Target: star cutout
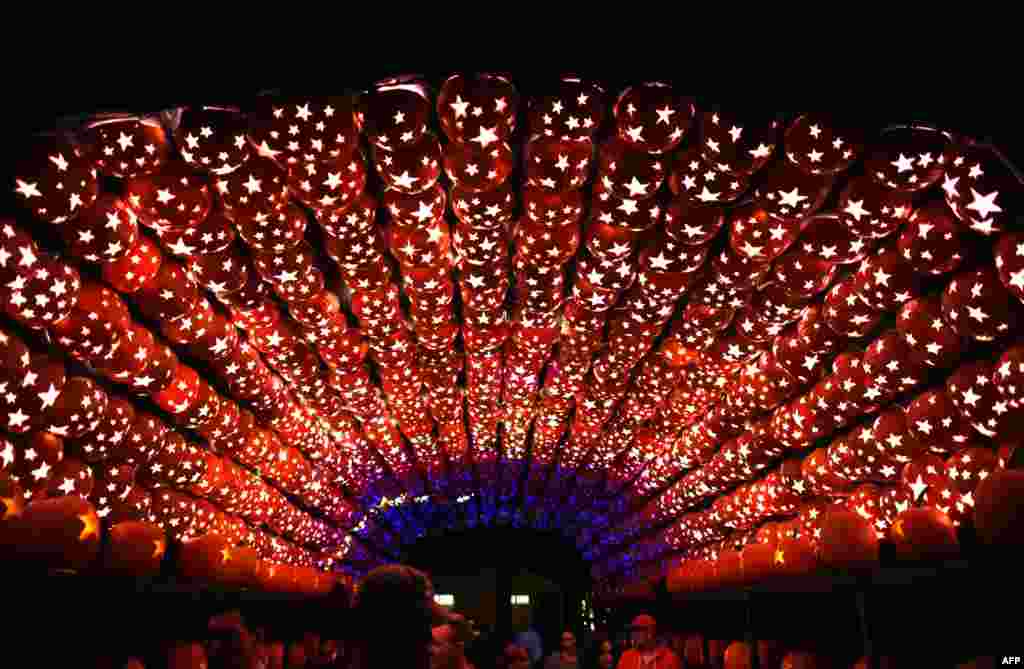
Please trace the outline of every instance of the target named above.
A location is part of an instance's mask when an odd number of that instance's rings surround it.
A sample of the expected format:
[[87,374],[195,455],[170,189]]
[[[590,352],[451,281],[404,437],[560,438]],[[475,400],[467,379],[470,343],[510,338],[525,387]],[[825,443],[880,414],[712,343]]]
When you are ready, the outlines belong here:
[[8,427],[13,428],[17,428],[19,427],[29,420],[30,416],[22,412],[19,407],[14,413],[8,413]]
[[60,393],[52,383],[51,383],[48,390],[45,392],[37,394],[43,403],[42,408],[45,409],[53,406]]
[[1024,269],[1014,272],[1010,274],[1010,285],[1020,290],[1024,290]]
[[898,160],[889,163],[897,168],[899,173],[906,171],[913,171],[913,158],[907,157],[900,153]]
[[261,180],[257,180],[253,174],[249,174],[249,178],[246,182],[242,184],[248,191],[250,195],[257,192],[261,192]]
[[914,501],[919,500],[929,486],[923,480],[922,476],[919,474],[916,480],[909,485],[914,495]]
[[743,247],[743,252],[749,257],[758,257],[762,256],[761,250],[764,247],[751,245],[749,242],[746,242]]
[[455,114],[454,118],[456,119],[467,116],[467,109],[469,105],[469,101],[463,101],[460,94],[458,95],[455,102],[449,104],[449,106],[454,110]]
[[635,175],[626,187],[630,192],[631,197],[634,197],[638,195],[645,195],[647,192],[647,184],[643,182],[638,181]]
[[407,170],[393,179],[394,183],[401,188],[408,191],[418,179],[417,177],[412,177]]
[[433,208],[425,202],[421,202],[417,211],[411,215],[418,217],[421,223],[430,220],[434,218]]
[[782,191],[777,191],[780,198],[780,204],[783,205],[797,207],[801,201],[808,200],[807,196],[800,195],[797,187],[794,187],[792,191],[788,192]]
[[862,207],[864,199],[856,201],[852,200],[848,202],[847,206],[843,211],[852,216],[859,222],[862,216],[870,216],[870,212]]
[[701,193],[696,197],[702,202],[717,202],[719,199],[719,194],[712,192],[705,186],[704,186]]
[[994,191],[988,195],[983,196],[972,187],[971,189],[972,201],[967,208],[978,212],[979,216],[986,218],[993,213],[999,213],[1003,211],[1002,208],[995,204],[995,199],[998,195],[998,191]]
[[470,140],[480,144],[482,148],[486,148],[490,144],[498,141],[498,137],[495,131],[498,128],[487,128],[481,127],[478,136]]

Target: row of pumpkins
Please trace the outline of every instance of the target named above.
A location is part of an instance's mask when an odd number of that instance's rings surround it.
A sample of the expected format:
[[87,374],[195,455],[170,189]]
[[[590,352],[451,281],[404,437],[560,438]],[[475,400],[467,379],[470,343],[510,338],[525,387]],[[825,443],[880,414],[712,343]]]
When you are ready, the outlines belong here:
[[[804,536],[788,536],[781,534],[776,540],[749,544],[738,550],[723,550],[716,560],[687,560],[668,572],[665,582],[669,591],[675,593],[763,584],[786,578],[812,575],[821,568],[848,569],[869,569],[879,562],[880,542],[871,521],[852,511],[841,510],[828,513],[822,525],[822,537],[816,541]],[[948,516],[931,507],[909,509],[898,516],[892,535],[896,558],[907,561],[950,558],[958,556],[959,548],[956,530]]]
[[[798,520],[766,524],[754,543],[722,549],[713,559],[683,559],[665,572],[666,589],[675,595],[761,585],[814,575],[825,570],[869,570],[879,564],[881,541],[870,520],[852,510],[840,508],[827,512],[822,521],[820,538],[800,532]],[[1024,469],[997,469],[977,487],[973,526],[981,546],[994,549],[993,553],[1005,557],[1024,546]],[[957,529],[947,515],[932,506],[907,509],[898,515],[888,535],[896,560],[901,564],[959,558],[962,552]],[[619,589],[605,604],[613,606],[624,601],[653,599],[657,579],[641,579]]]
[[351,578],[345,575],[325,572],[312,567],[277,563],[261,560],[254,548],[235,545],[222,535],[212,533],[175,543],[169,542],[166,531],[154,523],[143,521],[124,521],[105,528],[91,503],[77,495],[32,501],[23,506],[9,509],[0,521],[0,561],[26,567],[43,568],[94,576],[150,577],[161,573],[170,549],[176,579],[189,583],[299,595],[327,595],[340,584],[351,592]]

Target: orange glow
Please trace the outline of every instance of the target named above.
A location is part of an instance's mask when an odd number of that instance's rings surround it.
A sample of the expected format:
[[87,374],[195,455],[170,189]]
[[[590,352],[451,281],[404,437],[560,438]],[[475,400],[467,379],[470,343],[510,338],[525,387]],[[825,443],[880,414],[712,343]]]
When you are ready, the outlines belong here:
[[83,528],[79,536],[79,540],[82,541],[86,540],[90,535],[99,539],[99,524],[98,517],[92,512],[85,514],[79,514],[78,517],[83,524]]
[[669,365],[676,368],[681,367],[696,361],[699,357],[699,352],[689,348],[677,341],[671,341],[665,343],[662,348],[666,361]]
[[[688,589],[745,585],[765,576],[873,563],[879,540],[891,536],[902,555],[955,546],[947,523],[985,526],[979,480],[1007,465],[1018,438],[1024,347],[997,352],[1018,324],[997,302],[1024,301],[1024,238],[1013,227],[1009,187],[998,153],[942,132],[946,140],[889,136],[878,146],[817,114],[756,124],[684,102],[668,83],[631,86],[612,107],[602,88],[572,77],[527,112],[526,145],[512,150],[521,101],[510,80],[489,75],[473,83],[453,75],[439,92],[415,77],[387,78],[371,96],[331,96],[338,106],[263,97],[254,116],[230,106],[174,111],[174,142],[157,116],[98,115],[84,127],[101,139],[83,152],[64,140],[40,142],[10,185],[35,217],[60,225],[66,254],[13,219],[0,221],[0,262],[17,336],[0,327],[0,355],[17,374],[0,374],[0,396],[10,405],[0,443],[0,525],[35,515],[70,543],[72,509],[82,509],[79,554],[96,550],[118,517],[147,518],[145,533],[123,532],[138,559],[149,542],[155,566],[177,540],[199,551],[191,568],[277,589],[320,590],[312,565],[359,573],[391,558],[429,530],[507,522],[545,532],[576,529],[572,517],[593,519],[575,545],[591,559],[596,594],[628,595],[686,555],[675,576]],[[956,221],[1000,242],[966,271],[943,261]],[[51,476],[64,494],[89,487],[94,505],[43,505]],[[982,463],[974,460],[974,429],[1002,447]],[[944,202],[915,214],[916,193],[942,186]],[[926,492],[943,519],[905,514]],[[97,185],[97,170],[124,183],[114,194]],[[841,173],[863,157],[869,165],[847,185]],[[980,341],[992,360],[963,363]],[[955,367],[941,392],[923,389]],[[525,184],[507,173],[515,163],[525,172]],[[597,130],[615,124],[609,142]]]
[[1,519],[6,520],[13,517],[20,517],[25,509],[18,496],[8,498],[4,497],[0,497],[0,502],[3,502],[5,508],[4,513]]
[[897,537],[902,539],[905,535],[904,534],[903,523],[902,519],[895,522],[892,527],[893,534]]

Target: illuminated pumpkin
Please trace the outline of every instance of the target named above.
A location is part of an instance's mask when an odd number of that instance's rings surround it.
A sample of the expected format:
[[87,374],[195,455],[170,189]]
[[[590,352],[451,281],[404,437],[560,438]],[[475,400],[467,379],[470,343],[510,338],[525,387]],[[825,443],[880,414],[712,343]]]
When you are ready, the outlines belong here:
[[860,569],[874,567],[878,562],[879,544],[876,532],[871,522],[855,512],[842,510],[829,512],[825,518],[821,544],[821,561],[828,566],[838,568]]
[[975,526],[979,536],[985,543],[995,546],[1021,546],[1024,541],[1024,469],[1001,469],[991,474],[982,481],[975,492],[976,503],[974,513]]
[[186,580],[207,583],[227,584],[231,582],[229,566],[233,558],[233,548],[224,536],[211,532],[200,537],[182,542],[179,549],[175,566],[180,576]]
[[909,509],[899,514],[891,528],[889,534],[896,548],[896,554],[900,559],[915,560],[951,558],[960,552],[955,526],[949,516],[932,507]]
[[106,572],[131,576],[146,576],[158,573],[167,550],[167,539],[164,532],[160,527],[148,522],[126,521],[112,526],[108,531],[107,541],[104,547],[101,568]]
[[776,554],[776,546],[768,544],[756,543],[745,546],[742,551],[742,579],[744,584],[751,585],[768,580],[774,573],[773,565]]
[[20,516],[9,518],[5,538],[14,539],[13,545],[0,547],[7,559],[35,566],[41,565],[57,569],[82,570],[94,565],[100,553],[102,526],[94,508],[90,503],[77,495],[32,501],[25,506]]

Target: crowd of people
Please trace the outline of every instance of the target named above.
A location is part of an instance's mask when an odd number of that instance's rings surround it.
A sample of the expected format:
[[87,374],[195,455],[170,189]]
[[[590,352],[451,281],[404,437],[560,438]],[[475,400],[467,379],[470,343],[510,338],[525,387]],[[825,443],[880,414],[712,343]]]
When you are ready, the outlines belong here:
[[[563,631],[557,648],[545,656],[537,633],[504,634],[502,638],[483,639],[470,620],[436,603],[430,579],[422,572],[400,564],[375,569],[358,585],[348,615],[339,618],[336,635],[311,632],[289,634],[286,641],[274,638],[274,633],[245,619],[238,610],[211,616],[199,639],[175,640],[147,656],[120,657],[97,665],[103,669],[408,669],[658,669],[748,669],[752,665],[749,645],[736,641],[707,656],[683,643],[679,635],[660,636],[656,619],[646,613],[635,617],[628,628],[628,640],[598,637],[582,651],[572,630]],[[781,658],[781,649],[758,643],[759,666],[789,669],[824,665],[807,659],[807,652]],[[974,661],[959,666],[976,668],[995,665]],[[868,665],[863,658],[853,666],[862,669]],[[886,658],[879,666],[894,667]],[[333,629],[329,621],[320,629]]]
[[576,636],[570,629],[562,632],[557,649],[545,657],[540,636],[532,627],[515,635],[504,647],[503,654],[507,662],[503,666],[521,669],[676,669],[682,666],[678,655],[658,636],[656,620],[651,615],[644,614],[635,618],[629,628],[629,638],[626,644],[617,644],[602,634],[597,634],[589,648],[582,650],[578,647]]
[[564,630],[557,648],[545,656],[541,640],[534,630],[525,634],[481,634],[467,618],[435,602],[432,583],[425,573],[404,565],[391,565],[374,570],[358,584],[348,613],[334,635],[310,631],[282,640],[273,631],[244,617],[241,611],[234,610],[212,616],[196,639],[176,639],[145,655],[111,658],[100,664],[105,669],[340,669],[591,669],[682,669],[678,655],[657,641],[655,620],[646,614],[636,618],[631,627],[632,647],[619,654],[614,640],[598,637],[585,649],[578,648],[576,636],[571,630]]

